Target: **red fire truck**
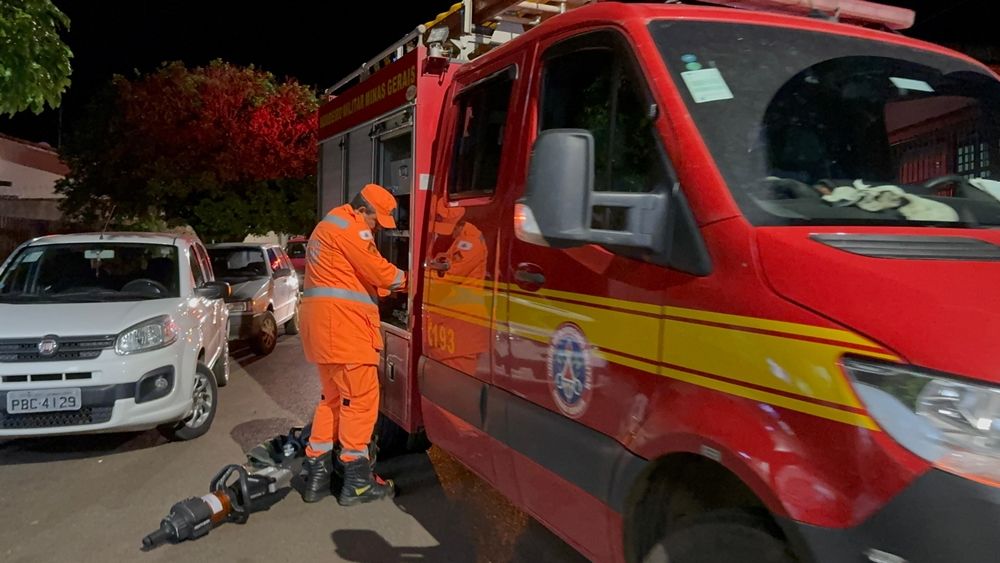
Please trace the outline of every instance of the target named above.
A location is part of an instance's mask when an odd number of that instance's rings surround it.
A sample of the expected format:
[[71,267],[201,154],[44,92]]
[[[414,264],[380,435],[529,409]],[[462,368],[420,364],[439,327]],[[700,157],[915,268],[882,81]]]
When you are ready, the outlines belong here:
[[393,191],[399,202],[398,229],[379,233],[382,254],[409,272],[415,289],[407,296],[383,301],[382,438],[399,448],[418,447],[424,434],[593,561],[997,562],[1000,554],[1000,361],[993,355],[1000,338],[1000,88],[995,74],[964,55],[901,35],[914,19],[913,11],[850,0],[717,0],[714,6],[567,1],[467,0],[408,35],[330,89],[321,113],[320,214],[347,201],[373,180]]

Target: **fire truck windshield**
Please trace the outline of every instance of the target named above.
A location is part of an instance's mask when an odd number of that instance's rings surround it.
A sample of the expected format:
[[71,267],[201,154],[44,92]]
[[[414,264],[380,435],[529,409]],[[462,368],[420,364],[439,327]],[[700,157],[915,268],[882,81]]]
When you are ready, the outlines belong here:
[[978,227],[1000,226],[1000,83],[977,67],[961,59],[889,43],[795,29],[731,23],[688,21],[653,21],[649,28],[706,144],[742,210],[755,225],[830,224],[893,224]]

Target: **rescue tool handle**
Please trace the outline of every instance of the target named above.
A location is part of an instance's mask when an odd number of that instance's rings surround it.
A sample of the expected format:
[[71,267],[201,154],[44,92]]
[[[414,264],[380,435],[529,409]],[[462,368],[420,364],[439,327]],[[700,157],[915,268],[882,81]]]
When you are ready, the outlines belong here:
[[[222,491],[228,488],[234,493],[230,499],[232,510],[230,514],[230,519],[239,523],[245,523],[249,517],[251,494],[249,490],[249,475],[245,468],[239,465],[232,464],[223,468],[211,481],[209,490],[213,492]],[[226,483],[233,474],[237,475],[237,480],[230,489]]]

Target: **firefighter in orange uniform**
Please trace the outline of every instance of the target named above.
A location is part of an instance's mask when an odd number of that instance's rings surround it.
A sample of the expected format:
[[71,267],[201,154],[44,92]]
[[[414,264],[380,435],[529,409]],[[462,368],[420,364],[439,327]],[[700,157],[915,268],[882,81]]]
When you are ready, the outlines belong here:
[[[406,274],[383,258],[375,246],[374,233],[379,227],[393,229],[396,225],[392,214],[396,207],[395,197],[379,185],[367,184],[351,203],[332,209],[314,230],[307,245],[307,264],[300,315],[302,341],[307,360],[318,365],[323,395],[315,411],[305,464],[308,474],[302,497],[305,502],[316,502],[331,492],[331,475],[335,463],[343,465],[343,484],[337,501],[342,505],[353,505],[393,496],[394,484],[373,475],[369,458],[369,447],[378,413],[379,385],[376,368],[383,345],[377,300],[391,291],[406,291]],[[336,441],[342,446],[338,460],[332,459]]]

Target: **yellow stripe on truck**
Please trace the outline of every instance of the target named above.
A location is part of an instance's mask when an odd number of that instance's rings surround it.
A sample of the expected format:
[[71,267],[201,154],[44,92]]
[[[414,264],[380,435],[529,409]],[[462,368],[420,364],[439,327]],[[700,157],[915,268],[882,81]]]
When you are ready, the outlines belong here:
[[[890,360],[897,360],[873,342],[849,331],[696,310],[666,307],[549,290],[529,295],[503,283],[496,305],[497,322],[510,327],[511,334],[545,344],[560,325],[571,321],[583,330],[598,356],[616,364],[754,400],[869,429],[878,427],[865,413],[838,364],[843,353],[859,353]],[[463,280],[462,286],[437,279],[428,294],[427,311],[487,327],[490,323],[482,316],[483,304],[493,305],[493,284],[486,282],[475,287]],[[467,307],[469,302],[479,303],[475,311]]]

